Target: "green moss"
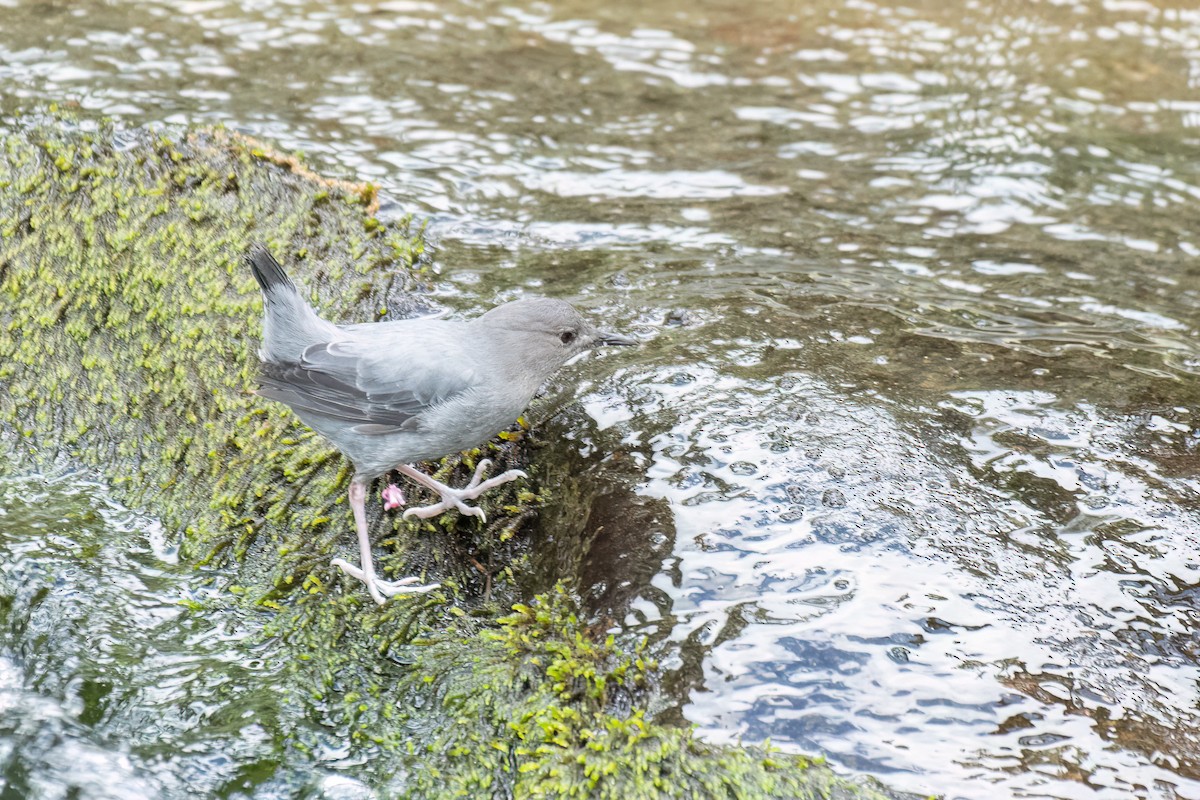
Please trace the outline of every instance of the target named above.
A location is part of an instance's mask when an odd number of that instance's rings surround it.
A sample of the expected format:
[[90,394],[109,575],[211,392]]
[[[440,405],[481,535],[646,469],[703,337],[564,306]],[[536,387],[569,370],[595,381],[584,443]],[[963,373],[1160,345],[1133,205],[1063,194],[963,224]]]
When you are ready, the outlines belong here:
[[[355,749],[374,758],[387,793],[415,797],[826,797],[849,790],[826,769],[774,752],[702,745],[687,730],[661,727],[646,718],[654,694],[654,661],[637,649],[624,656],[615,642],[593,642],[561,588],[501,618],[499,609],[516,601],[513,578],[525,566],[523,527],[538,508],[537,486],[518,481],[486,498],[489,525],[451,515],[417,524],[380,514],[378,502],[369,504],[383,572],[444,581],[445,591],[375,606],[356,582],[344,584],[330,557],[351,552],[350,517],[344,501],[349,465],[283,408],[252,395],[262,301],[241,256],[252,241],[264,241],[305,285],[313,302],[333,320],[376,320],[421,285],[423,240],[408,224],[375,219],[376,187],[321,180],[293,157],[276,154],[263,144],[211,129],[181,135],[91,126],[57,115],[0,138],[0,426],[24,464],[50,468],[67,463],[97,470],[129,505],[154,511],[168,529],[183,532],[186,558],[235,566],[237,577],[216,602],[188,601],[195,613],[224,614],[229,607],[269,609],[268,647],[296,678],[290,682],[310,718],[347,735]],[[486,448],[499,469],[522,464],[529,434],[519,428]],[[445,460],[441,470],[463,480],[480,452]],[[282,736],[299,750],[318,746],[300,730]]]
[[[871,800],[888,796],[871,785],[847,783],[819,762],[758,747],[725,747],[702,744],[686,729],[661,725],[648,719],[647,708],[656,693],[656,664],[642,644],[624,648],[611,637],[597,639],[578,616],[576,599],[561,585],[500,617],[470,612],[427,599],[398,615],[394,625],[360,627],[350,614],[330,653],[292,661],[293,680],[312,687],[312,701],[346,721],[354,747],[371,752],[374,763],[392,777],[384,796],[423,798],[467,797],[660,799],[673,798],[861,798]],[[370,671],[359,672],[352,691],[344,691],[347,664],[372,664]],[[386,631],[409,633],[387,638]]]
[[610,637],[598,643],[577,618],[575,601],[561,586],[498,620],[498,628],[485,630],[471,660],[464,661],[453,635],[443,635],[408,648],[416,663],[399,683],[400,692],[415,695],[428,685],[451,722],[421,739],[422,769],[414,771],[406,790],[416,797],[480,797],[503,787],[515,797],[592,798],[800,798],[842,796],[879,797],[871,788],[850,789],[826,768],[801,757],[755,748],[722,748],[699,744],[688,730],[657,725],[647,719],[644,702],[653,691],[655,664],[640,646],[623,653]]

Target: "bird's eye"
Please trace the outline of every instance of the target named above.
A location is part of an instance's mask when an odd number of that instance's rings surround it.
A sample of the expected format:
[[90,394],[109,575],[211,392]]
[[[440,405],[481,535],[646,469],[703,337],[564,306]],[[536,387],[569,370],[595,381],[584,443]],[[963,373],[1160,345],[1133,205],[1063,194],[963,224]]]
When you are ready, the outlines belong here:
[[575,332],[570,331],[566,331],[560,334],[560,339],[563,344],[570,344],[575,340],[576,336]]

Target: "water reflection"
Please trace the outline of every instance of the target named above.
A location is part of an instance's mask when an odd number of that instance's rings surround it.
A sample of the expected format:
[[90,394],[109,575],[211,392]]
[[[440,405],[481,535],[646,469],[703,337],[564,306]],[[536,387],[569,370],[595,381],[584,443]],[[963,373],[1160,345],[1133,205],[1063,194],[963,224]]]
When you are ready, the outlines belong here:
[[553,563],[583,577],[602,621],[654,638],[669,669],[663,715],[689,719],[713,739],[766,738],[783,747],[823,751],[844,768],[871,771],[904,788],[959,797],[1182,797],[1200,794],[1196,719],[1200,447],[1196,419],[1200,291],[1195,280],[1200,11],[1156,2],[908,3],[497,4],[486,2],[117,3],[75,8],[8,0],[0,36],[0,110],[27,109],[61,95],[135,123],[220,121],[305,151],[321,172],[381,182],[393,213],[429,217],[445,303],[464,309],[531,292],[572,298],[650,341],[601,384],[559,389],[558,400],[580,395],[586,411],[549,424],[576,447],[601,489],[590,520],[572,523],[591,549]]

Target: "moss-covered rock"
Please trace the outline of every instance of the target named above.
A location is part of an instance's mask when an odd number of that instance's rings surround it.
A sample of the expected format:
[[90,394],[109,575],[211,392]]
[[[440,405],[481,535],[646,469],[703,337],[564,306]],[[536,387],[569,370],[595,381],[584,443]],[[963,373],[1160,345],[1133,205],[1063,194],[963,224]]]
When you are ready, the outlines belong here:
[[[4,137],[0,163],[0,381],[7,388],[0,400],[0,420],[10,426],[18,446],[42,465],[60,457],[94,466],[133,505],[154,508],[171,529],[186,531],[185,550],[194,557],[209,557],[230,547],[239,557],[265,528],[277,558],[269,560],[271,591],[259,585],[256,598],[304,585],[319,592],[337,576],[326,565],[344,530],[346,463],[325,442],[298,424],[288,410],[252,396],[261,308],[258,290],[240,259],[250,241],[266,241],[308,288],[312,300],[333,319],[371,320],[410,309],[421,281],[423,241],[406,223],[386,225],[374,217],[375,187],[320,180],[299,163],[225,131],[197,131],[185,136],[89,128],[62,118]],[[460,549],[481,560],[469,541],[411,537],[407,557],[385,561],[384,568],[430,570],[466,583],[478,580]],[[488,498],[494,508],[521,505],[518,487]],[[498,524],[485,540],[507,541],[513,531]],[[392,521],[376,517],[377,534],[390,532]]]
[[[292,158],[220,129],[172,133],[121,130],[55,115],[0,135],[0,415],[6,439],[27,467],[82,466],[100,473],[126,503],[157,513],[169,529],[184,532],[184,554],[194,561],[217,560],[238,570],[226,603],[196,608],[197,613],[222,614],[233,606],[272,609],[266,640],[314,719],[350,737],[352,746],[373,759],[383,794],[416,797],[783,797],[876,796],[799,757],[700,744],[687,730],[654,725],[645,714],[655,690],[653,660],[635,646],[593,636],[577,618],[571,595],[561,588],[502,614],[514,602],[523,553],[522,529],[537,512],[537,486],[521,481],[487,497],[489,525],[451,515],[417,525],[371,511],[383,571],[444,581],[446,591],[375,606],[358,585],[327,565],[333,553],[353,546],[344,494],[350,470],[344,459],[296,422],[288,410],[252,395],[261,306],[256,286],[239,259],[251,241],[264,241],[305,285],[313,302],[333,320],[366,320],[404,314],[420,305],[423,243],[406,221],[391,225],[376,219],[374,187],[322,180]],[[486,448],[501,468],[524,463],[529,434],[519,428]],[[479,453],[445,461],[443,472],[469,467]],[[306,746],[301,731],[278,731],[294,747]]]
[[[639,647],[623,653],[611,637],[599,642],[577,618],[575,600],[559,585],[484,630],[466,658],[461,642],[443,634],[399,650],[413,656],[413,666],[398,683],[399,696],[411,700],[426,695],[430,687],[448,723],[415,738],[420,767],[411,770],[404,791],[418,797],[613,798],[778,798],[879,797],[875,790],[847,785],[826,769],[805,759],[756,748],[713,747],[698,742],[687,729],[658,726],[645,717],[645,700],[653,690],[654,661]],[[399,717],[415,723],[411,709],[404,708]]]

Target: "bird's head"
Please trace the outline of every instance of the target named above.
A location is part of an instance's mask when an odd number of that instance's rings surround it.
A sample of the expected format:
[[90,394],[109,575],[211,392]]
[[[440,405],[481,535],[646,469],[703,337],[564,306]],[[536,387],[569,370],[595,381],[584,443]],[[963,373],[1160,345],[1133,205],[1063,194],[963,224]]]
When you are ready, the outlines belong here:
[[584,319],[572,305],[564,301],[546,298],[534,298],[514,301],[495,307],[476,320],[483,336],[491,334],[503,339],[512,348],[519,348],[519,352],[512,353],[523,365],[540,373],[542,380],[578,354],[596,347],[609,345],[632,346],[637,344],[636,340],[600,330]]

